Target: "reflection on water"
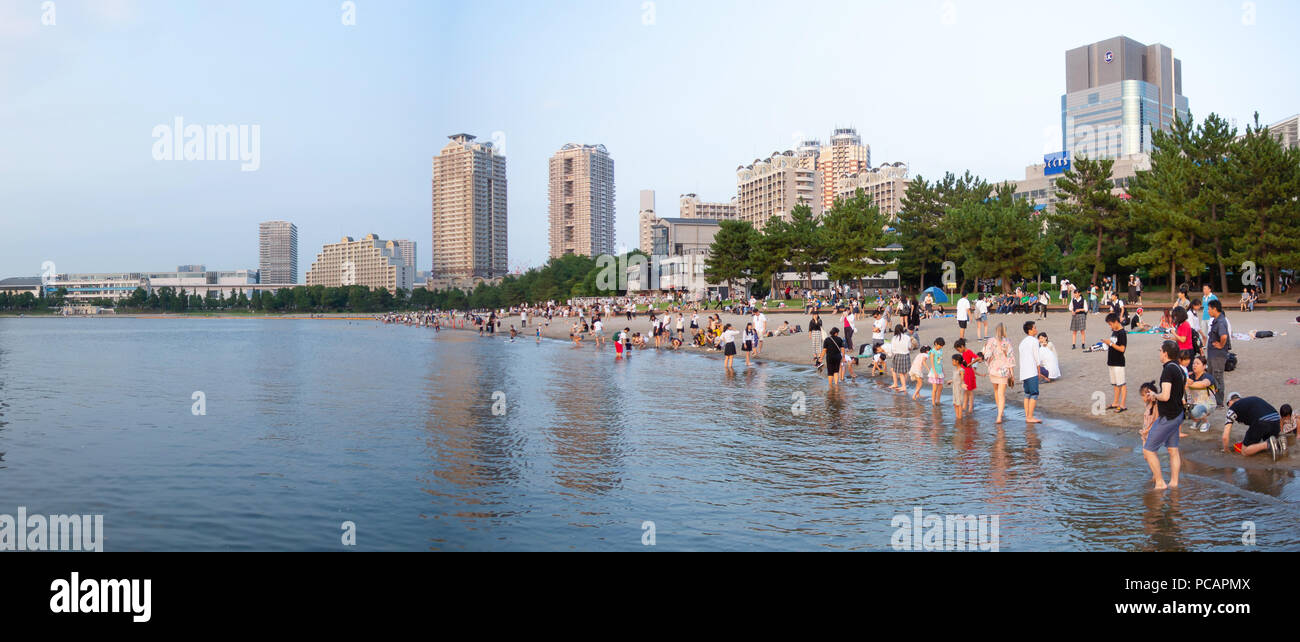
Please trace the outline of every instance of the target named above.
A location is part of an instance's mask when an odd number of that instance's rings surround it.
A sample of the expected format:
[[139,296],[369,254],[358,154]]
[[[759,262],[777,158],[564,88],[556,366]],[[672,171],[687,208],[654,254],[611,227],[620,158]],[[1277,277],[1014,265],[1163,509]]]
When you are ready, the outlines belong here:
[[[823,378],[805,367],[771,364],[725,372],[718,361],[701,355],[640,352],[616,362],[611,348],[507,340],[354,321],[4,319],[0,321],[0,512],[104,513],[109,549],[340,549],[340,523],[356,522],[359,549],[641,549],[641,523],[655,522],[657,547],[672,549],[888,549],[894,515],[912,513],[998,515],[1002,550],[1237,550],[1245,521],[1255,522],[1258,549],[1300,549],[1295,525],[1300,492],[1289,471],[1184,465],[1183,487],[1164,493],[1147,490],[1149,473],[1133,438],[1092,432],[1058,421],[1026,428],[1009,408],[1007,424],[994,425],[995,409],[978,406],[974,416],[955,421],[947,398],[938,408],[858,382],[827,392]],[[207,415],[190,413],[194,391],[205,392]]]

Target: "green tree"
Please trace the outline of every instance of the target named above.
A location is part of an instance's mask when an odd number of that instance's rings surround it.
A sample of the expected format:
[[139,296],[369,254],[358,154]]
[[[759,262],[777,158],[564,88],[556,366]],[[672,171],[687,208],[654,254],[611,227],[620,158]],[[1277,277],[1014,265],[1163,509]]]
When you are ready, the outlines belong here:
[[939,266],[946,258],[948,249],[941,226],[944,215],[967,204],[985,200],[991,192],[991,186],[984,180],[966,171],[961,177],[947,171],[942,179],[932,183],[919,176],[910,183],[902,200],[896,223],[896,227],[903,250],[898,263],[900,278],[917,278],[918,290],[924,289],[926,276],[930,268]]
[[724,282],[733,288],[746,282],[751,278],[752,266],[752,256],[759,241],[759,233],[747,222],[724,220],[719,222],[719,229],[711,243],[709,255],[705,262],[705,279],[707,283],[716,285]]
[[884,230],[887,226],[887,219],[861,188],[850,199],[836,200],[830,211],[823,214],[819,234],[821,238],[819,245],[825,248],[828,278],[838,281],[857,280],[860,292],[862,288],[861,279],[866,276],[879,274],[889,269],[889,264],[883,262],[886,253],[881,250],[890,242]]
[[1146,268],[1153,273],[1167,270],[1169,275],[1170,297],[1174,298],[1178,283],[1177,274],[1180,268],[1189,276],[1199,274],[1204,270],[1211,256],[1204,241],[1209,235],[1210,226],[1199,216],[1201,204],[1197,198],[1204,176],[1193,155],[1194,133],[1190,120],[1179,120],[1170,131],[1154,131],[1150,170],[1138,172],[1130,181],[1128,190],[1132,198],[1126,206],[1130,221],[1129,226],[1142,242],[1144,249],[1119,259],[1120,265]]
[[1260,123],[1256,112],[1253,126],[1248,126],[1244,137],[1232,145],[1226,166],[1227,179],[1233,188],[1225,222],[1233,232],[1232,248],[1227,258],[1232,265],[1239,265],[1253,260],[1262,278],[1264,296],[1271,296],[1279,284],[1279,269],[1293,269],[1300,265],[1300,191],[1300,148],[1286,148]]
[[1103,251],[1107,235],[1118,236],[1125,232],[1126,221],[1120,210],[1120,198],[1111,192],[1114,186],[1111,176],[1114,161],[1109,159],[1091,160],[1083,156],[1073,160],[1071,169],[1056,181],[1058,202],[1051,223],[1060,227],[1071,241],[1072,252],[1066,256],[1064,264],[1077,275],[1091,271],[1090,281],[1096,282],[1099,273],[1107,267]]

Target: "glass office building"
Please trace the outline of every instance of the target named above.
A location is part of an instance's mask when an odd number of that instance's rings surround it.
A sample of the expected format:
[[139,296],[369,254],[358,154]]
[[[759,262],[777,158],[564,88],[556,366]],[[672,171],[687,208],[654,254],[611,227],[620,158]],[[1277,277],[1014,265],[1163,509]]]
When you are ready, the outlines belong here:
[[1151,132],[1171,127],[1175,118],[1188,118],[1188,101],[1182,94],[1181,61],[1173,57],[1171,48],[1160,44],[1146,45],[1122,36],[1066,51],[1067,93],[1061,97],[1062,149],[1070,152],[1072,157],[1105,158],[1121,158],[1152,151]]

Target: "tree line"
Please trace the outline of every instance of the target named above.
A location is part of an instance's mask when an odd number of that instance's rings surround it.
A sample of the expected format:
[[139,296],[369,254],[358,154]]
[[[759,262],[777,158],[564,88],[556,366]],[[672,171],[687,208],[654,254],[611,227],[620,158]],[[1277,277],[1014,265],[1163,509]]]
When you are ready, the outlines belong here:
[[896,219],[889,222],[863,192],[839,201],[818,219],[805,204],[792,208],[788,220],[775,216],[760,230],[740,221],[721,221],[706,267],[707,282],[775,286],[775,274],[790,271],[810,281],[813,272],[825,271],[831,281],[850,282],[896,269],[905,284],[920,290],[939,281],[945,262],[953,262],[958,291],[970,291],[978,279],[998,279],[1006,292],[1015,281],[1034,282],[1053,274],[1086,287],[1106,274],[1137,274],[1145,280],[1166,279],[1172,295],[1178,285],[1210,282],[1219,291],[1229,291],[1229,276],[1256,277],[1266,297],[1279,289],[1283,272],[1300,268],[1300,149],[1284,147],[1256,118],[1242,137],[1222,117],[1212,114],[1197,126],[1192,119],[1179,120],[1169,131],[1153,131],[1151,167],[1128,180],[1126,198],[1113,193],[1113,160],[1078,157],[1053,184],[1058,201],[1052,214],[1036,209],[1029,199],[1015,197],[1012,183],[993,184],[967,171],[959,176],[949,172],[934,182],[919,176],[909,184]]

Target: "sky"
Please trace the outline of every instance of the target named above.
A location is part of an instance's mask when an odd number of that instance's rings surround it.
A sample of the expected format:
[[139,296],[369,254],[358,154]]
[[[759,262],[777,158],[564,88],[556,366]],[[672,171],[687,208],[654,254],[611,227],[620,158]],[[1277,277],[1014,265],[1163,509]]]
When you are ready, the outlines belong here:
[[[430,269],[432,159],[454,133],[466,132],[504,148],[508,166],[509,267],[541,266],[547,258],[547,158],[567,142],[605,144],[615,162],[617,245],[636,247],[639,190],[654,189],[660,215],[676,215],[678,195],[692,192],[709,201],[728,201],[735,193],[735,168],[811,137],[827,141],[834,127],[854,126],[871,149],[873,165],[903,160],[916,178],[969,170],[990,180],[1023,179],[1025,167],[1059,148],[1065,50],[1118,35],[1170,46],[1183,64],[1183,91],[1197,120],[1214,111],[1244,127],[1256,111],[1266,125],[1300,112],[1296,1],[1071,2],[974,0],[885,2],[642,0],[471,2],[356,0],[177,0],[0,0],[0,277],[39,275],[47,261],[59,272],[171,271],[181,264],[204,264],[210,269],[257,269],[257,222],[282,218],[298,225],[300,280],[323,244],[367,234],[417,241],[419,270]],[[167,160],[156,133],[179,117],[185,124],[258,128],[256,171],[242,171],[240,160]]]

